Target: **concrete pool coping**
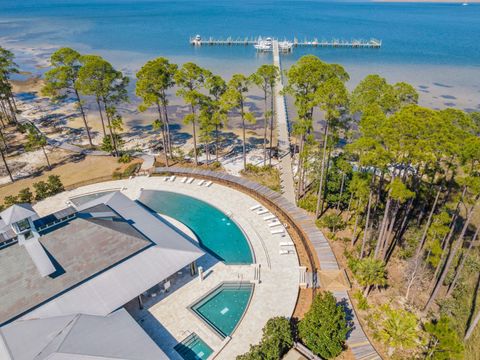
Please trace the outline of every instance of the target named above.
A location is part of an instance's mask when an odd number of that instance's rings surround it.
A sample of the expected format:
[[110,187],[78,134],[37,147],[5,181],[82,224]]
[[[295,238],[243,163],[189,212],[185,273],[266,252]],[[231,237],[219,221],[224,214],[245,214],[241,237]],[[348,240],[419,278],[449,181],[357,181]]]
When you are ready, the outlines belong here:
[[[249,308],[251,300],[254,294],[255,290],[255,282],[238,282],[224,281],[219,284],[214,288],[207,292],[203,295],[193,301],[188,307],[188,308],[194,315],[198,317],[214,330],[219,336],[223,340],[233,335],[240,324]],[[198,312],[194,310],[194,307],[206,300],[213,297],[213,295],[226,285],[233,285],[233,284],[242,286],[244,284],[248,284],[251,288],[251,292],[247,303],[245,309],[242,314],[239,320],[232,331],[229,335],[225,334],[221,334],[219,329],[218,329],[206,319],[203,318]]]

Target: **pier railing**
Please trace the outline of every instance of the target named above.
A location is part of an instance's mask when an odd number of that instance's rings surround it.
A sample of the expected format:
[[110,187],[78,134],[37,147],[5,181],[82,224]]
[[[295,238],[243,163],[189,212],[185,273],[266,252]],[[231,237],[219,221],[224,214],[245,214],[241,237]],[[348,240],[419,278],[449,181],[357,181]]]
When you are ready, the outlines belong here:
[[[345,48],[381,48],[382,44],[382,41],[377,39],[363,40],[342,40],[338,39],[326,40],[319,40],[316,38],[312,40],[306,40],[301,41],[296,38],[292,41],[286,40],[281,41],[274,39],[280,42],[287,43],[292,47],[322,47]],[[263,41],[262,37],[252,38],[253,37],[237,38],[230,37],[224,38],[217,38],[211,37],[204,39],[198,36],[194,37],[191,37],[189,41],[191,45],[198,46],[239,46],[237,45],[245,46],[258,45]]]

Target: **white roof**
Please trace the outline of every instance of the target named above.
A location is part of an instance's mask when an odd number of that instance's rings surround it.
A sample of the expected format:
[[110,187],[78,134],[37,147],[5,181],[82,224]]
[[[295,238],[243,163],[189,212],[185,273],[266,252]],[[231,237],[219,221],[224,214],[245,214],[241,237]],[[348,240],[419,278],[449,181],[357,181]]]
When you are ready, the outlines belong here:
[[47,359],[66,360],[89,359],[158,360],[169,359],[153,341],[139,326],[123,308],[107,316],[76,315],[55,317],[46,319],[20,320],[7,325],[0,329],[0,359],[5,360],[42,360]]
[[11,206],[0,213],[1,218],[6,225],[10,225],[17,222],[25,219],[31,217],[38,217],[37,213],[32,208],[31,204],[26,203],[22,204],[16,204]]
[[45,304],[26,314],[22,319],[42,318],[80,313],[105,316],[134,298],[187,266],[202,256],[204,252],[182,233],[178,231],[170,224],[146,210],[143,206],[120,193],[116,192],[86,203],[78,208],[81,213],[88,213],[88,209],[100,204],[105,204],[120,215],[145,236],[153,242],[151,246],[67,292],[51,300]]

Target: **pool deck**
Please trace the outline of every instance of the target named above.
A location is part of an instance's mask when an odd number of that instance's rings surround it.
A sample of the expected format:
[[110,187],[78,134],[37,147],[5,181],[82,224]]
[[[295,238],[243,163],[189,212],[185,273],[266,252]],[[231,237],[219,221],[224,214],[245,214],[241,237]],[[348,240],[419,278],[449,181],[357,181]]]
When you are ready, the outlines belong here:
[[198,261],[198,265],[203,267],[207,276],[203,281],[191,276],[187,271],[177,274],[168,293],[159,293],[144,302],[145,310],[139,310],[134,301],[126,307],[132,315],[147,332],[172,359],[181,359],[172,347],[194,332],[214,350],[213,359],[231,359],[249,350],[249,346],[260,341],[263,326],[270,317],[277,316],[290,317],[294,311],[299,289],[299,264],[296,254],[279,255],[280,242],[292,241],[288,234],[283,235],[272,235],[263,215],[258,215],[250,209],[257,201],[248,195],[237,190],[215,183],[208,187],[198,185],[198,179],[191,184],[182,184],[178,178],[173,182],[166,182],[163,177],[137,177],[130,180],[120,180],[94,184],[59,194],[35,205],[36,211],[42,215],[65,207],[68,198],[82,194],[111,190],[118,190],[133,199],[137,199],[142,189],[171,191],[194,197],[209,203],[229,215],[242,229],[248,238],[255,257],[256,263],[260,265],[260,283],[256,284],[248,309],[231,338],[223,339],[201,319],[191,311],[189,307],[223,282],[254,281],[255,265],[226,265],[207,254]]

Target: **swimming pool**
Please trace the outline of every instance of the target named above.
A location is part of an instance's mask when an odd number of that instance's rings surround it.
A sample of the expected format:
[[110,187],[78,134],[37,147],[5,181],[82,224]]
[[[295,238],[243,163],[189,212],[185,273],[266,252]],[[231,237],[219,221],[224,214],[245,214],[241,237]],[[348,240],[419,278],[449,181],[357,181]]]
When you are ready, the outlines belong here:
[[213,206],[205,202],[189,196],[177,193],[164,191],[144,190],[139,200],[144,204],[154,211],[174,218],[181,222],[190,228],[198,238],[201,246],[220,260],[228,264],[249,264],[253,263],[253,256],[248,241],[240,228],[225,214]]
[[196,333],[192,333],[185,339],[181,342],[177,344],[174,348],[184,360],[204,360],[208,358],[213,352],[213,351]]
[[253,292],[253,285],[249,283],[223,283],[217,288],[191,307],[192,310],[220,335],[224,337],[230,336],[236,328],[244,313],[248,305]]

